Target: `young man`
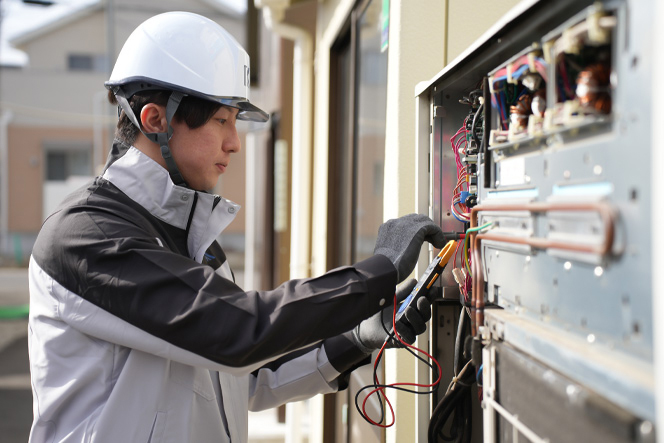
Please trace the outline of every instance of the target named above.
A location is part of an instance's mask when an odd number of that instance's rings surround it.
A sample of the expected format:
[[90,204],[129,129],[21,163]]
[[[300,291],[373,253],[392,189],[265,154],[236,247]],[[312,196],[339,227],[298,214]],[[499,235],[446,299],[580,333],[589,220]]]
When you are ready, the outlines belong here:
[[[385,340],[382,317],[390,308],[397,283],[411,273],[424,240],[442,247],[443,233],[427,217],[412,215],[389,221],[380,228],[374,256],[355,265],[336,269],[316,278],[290,281],[269,292],[244,291],[235,284],[223,250],[215,240],[240,209],[236,204],[207,192],[231,164],[231,155],[241,149],[235,125],[237,119],[267,121],[267,114],[248,102],[249,57],[236,41],[218,24],[194,14],[178,12],[155,16],[138,27],[125,43],[107,86],[122,110],[115,141],[103,174],[71,196],[45,221],[34,248],[30,264],[31,299],[29,341],[35,416],[29,441],[98,442],[246,442],[248,409],[258,410],[344,388],[348,374]],[[427,304],[407,310],[412,327],[401,332],[411,340],[424,330],[429,314]]]

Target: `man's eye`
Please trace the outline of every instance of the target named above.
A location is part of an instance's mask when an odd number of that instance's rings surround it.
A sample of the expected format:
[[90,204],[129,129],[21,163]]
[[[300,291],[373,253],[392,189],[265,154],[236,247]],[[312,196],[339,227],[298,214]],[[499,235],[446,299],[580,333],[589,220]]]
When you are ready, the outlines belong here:
[[219,119],[219,121],[222,125],[226,123],[227,120],[225,119]]

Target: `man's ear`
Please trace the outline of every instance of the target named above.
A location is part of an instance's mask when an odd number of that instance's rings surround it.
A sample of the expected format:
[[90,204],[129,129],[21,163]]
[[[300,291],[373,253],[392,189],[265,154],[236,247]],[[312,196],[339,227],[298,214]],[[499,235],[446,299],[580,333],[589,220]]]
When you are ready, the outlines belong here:
[[154,133],[167,132],[168,125],[167,124],[165,107],[152,103],[147,103],[142,109],[140,113],[141,123],[145,132],[148,133]]

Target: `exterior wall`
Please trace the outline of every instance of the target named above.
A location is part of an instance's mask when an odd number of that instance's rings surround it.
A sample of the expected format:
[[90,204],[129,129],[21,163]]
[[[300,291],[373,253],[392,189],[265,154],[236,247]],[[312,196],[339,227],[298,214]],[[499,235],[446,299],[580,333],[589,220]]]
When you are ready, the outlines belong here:
[[330,102],[329,98],[330,84],[330,50],[355,3],[353,0],[329,0],[319,5],[317,19],[315,65],[316,82],[315,87],[313,171],[313,196],[312,215],[313,219],[312,228],[312,275],[318,275],[326,271],[327,252],[328,188],[328,177]]
[[47,214],[42,214],[42,184],[45,175],[44,166],[44,152],[43,148],[45,143],[56,142],[65,146],[69,143],[78,144],[91,141],[91,131],[87,129],[80,129],[49,127],[36,128],[29,126],[11,125],[9,129],[8,139],[9,149],[9,187],[12,191],[9,197],[9,231],[22,234],[36,233]]
[[[29,62],[31,70],[54,73],[64,73],[68,72],[67,57],[69,53],[105,55],[106,50],[105,19],[104,11],[100,7],[63,27],[58,28],[24,44],[20,49],[29,54]],[[101,73],[102,79],[105,74]]]
[[[445,3],[439,0],[423,0],[416,9],[406,0],[391,2],[390,9],[387,116],[384,219],[392,218],[416,211],[416,171],[415,138],[415,86],[421,81],[430,78],[443,67],[444,50],[446,43],[443,30],[446,22]],[[426,441],[426,421],[417,419],[429,418],[429,409],[421,401],[428,402],[428,396],[417,396],[399,391],[389,395],[398,413],[398,419],[393,427],[386,431],[386,442],[417,441]],[[405,352],[391,351],[385,355],[386,383],[417,379],[426,374],[417,374],[418,362]],[[418,344],[426,350],[426,337],[420,337]]]
[[[92,124],[94,92],[104,91],[103,84],[107,77],[107,72],[83,71],[69,71],[67,64],[69,54],[106,54],[103,10],[97,10],[62,28],[55,29],[41,37],[24,44],[19,48],[29,54],[29,65],[19,70],[3,70],[1,87],[3,105],[8,106],[17,105],[21,107],[14,120],[16,124],[46,126],[90,127]],[[105,105],[103,110],[106,115],[111,113],[111,105]]]
[[461,0],[448,0],[448,13],[447,30],[446,34],[448,39],[446,64],[451,62],[486,31],[501,17],[514,6],[519,3],[519,0],[506,0],[498,2],[490,0],[479,0],[470,2]]
[[[471,4],[457,0],[421,0],[416,9],[406,0],[391,0],[390,7],[388,74],[387,129],[385,136],[384,220],[417,211],[416,183],[417,179],[415,144],[416,101],[414,91],[417,83],[428,80],[486,31],[501,16],[518,2],[514,0],[498,3],[485,0]],[[325,271],[327,227],[328,164],[330,65],[330,47],[339,33],[355,2],[348,0],[330,0],[319,4],[317,21],[316,84],[316,101],[314,131],[314,189],[312,257],[314,276]],[[397,424],[385,432],[386,442],[413,441],[425,441],[429,412],[427,397],[397,392],[389,394],[398,412]],[[412,357],[404,353],[388,351],[386,358],[386,375],[388,383],[400,380],[425,379],[428,374],[420,372]],[[428,340],[424,336],[419,344],[426,348]]]
[[37,233],[46,215],[43,211],[44,154],[43,145],[48,142],[58,142],[64,146],[71,143],[91,142],[91,130],[87,129],[10,125],[8,129],[8,168],[9,172],[8,183],[10,191],[8,202],[8,231],[9,237],[5,246],[11,250],[14,261],[18,264],[26,264]]

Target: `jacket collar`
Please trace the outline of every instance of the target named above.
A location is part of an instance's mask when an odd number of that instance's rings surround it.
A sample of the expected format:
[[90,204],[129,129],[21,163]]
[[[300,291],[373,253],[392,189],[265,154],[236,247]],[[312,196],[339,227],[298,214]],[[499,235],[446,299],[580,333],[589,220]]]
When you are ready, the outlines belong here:
[[172,181],[166,169],[134,147],[126,145],[116,140],[107,165],[102,177],[110,182],[155,217],[168,224],[183,230],[188,230],[187,244],[190,256],[198,262],[202,261],[203,255],[209,246],[230,223],[235,217],[240,208],[238,204],[213,194],[206,193],[175,185]]

